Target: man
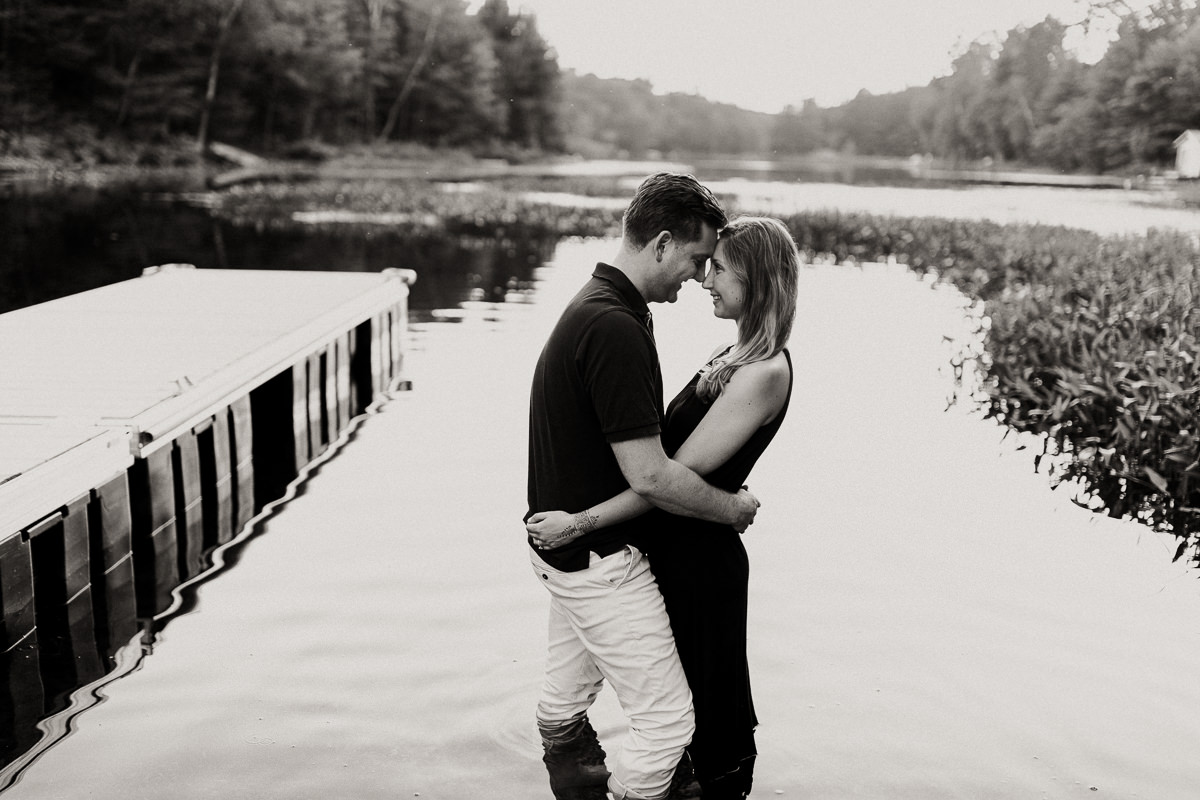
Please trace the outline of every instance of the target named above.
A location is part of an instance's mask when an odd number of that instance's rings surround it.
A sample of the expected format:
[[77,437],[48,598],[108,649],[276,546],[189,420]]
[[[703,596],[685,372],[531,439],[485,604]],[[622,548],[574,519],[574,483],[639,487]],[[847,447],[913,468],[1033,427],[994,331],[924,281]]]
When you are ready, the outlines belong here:
[[[710,486],[698,474],[665,456],[659,437],[663,408],[661,371],[651,329],[648,302],[674,302],[685,280],[701,280],[726,216],[715,197],[691,176],[661,173],[644,180],[625,213],[618,253],[612,264],[598,264],[591,279],[570,302],[547,341],[536,366],[530,403],[529,511],[586,509],[630,487],[659,507],[745,529],[754,519],[758,503],[746,490],[733,495]],[[691,696],[676,651],[663,601],[638,542],[651,532],[640,518],[588,531],[558,549],[530,550],[535,573],[551,594],[547,673],[537,713],[551,785],[557,800],[603,800],[605,783],[616,799],[649,800],[666,797],[673,772],[694,730]],[[587,712],[605,680],[613,686],[630,725],[620,758],[609,775]]]

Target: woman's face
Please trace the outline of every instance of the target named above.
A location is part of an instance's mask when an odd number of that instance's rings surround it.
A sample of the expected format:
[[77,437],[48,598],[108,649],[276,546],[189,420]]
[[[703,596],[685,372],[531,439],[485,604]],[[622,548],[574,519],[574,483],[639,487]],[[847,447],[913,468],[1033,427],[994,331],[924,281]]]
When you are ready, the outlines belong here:
[[735,274],[732,268],[725,258],[725,248],[723,242],[718,241],[707,273],[702,285],[713,297],[714,313],[717,318],[736,320],[743,314],[746,294],[746,286]]

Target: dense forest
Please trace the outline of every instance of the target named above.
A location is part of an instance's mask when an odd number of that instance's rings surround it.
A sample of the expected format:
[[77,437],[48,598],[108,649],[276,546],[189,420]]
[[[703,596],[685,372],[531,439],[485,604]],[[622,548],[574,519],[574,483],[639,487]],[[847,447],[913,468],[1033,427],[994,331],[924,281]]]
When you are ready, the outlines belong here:
[[[505,0],[488,0],[475,10],[464,0],[4,0],[0,8],[0,156],[49,137],[107,142],[189,141],[201,152],[214,139],[270,154],[311,154],[347,145],[409,142],[499,156],[568,152],[591,156],[798,155],[819,151],[905,157],[922,153],[955,162],[993,161],[1093,173],[1169,165],[1175,136],[1200,124],[1200,17],[1196,0],[1161,0],[1136,13],[1119,0],[1092,1],[1086,19],[1066,22],[1051,18],[970,44],[958,55],[949,74],[901,92],[877,95],[864,91],[839,107],[825,108],[802,98],[778,115],[759,113],[685,94],[656,94],[649,82],[603,79],[560,69],[552,44],[539,33],[535,16],[513,10]],[[1118,22],[1116,38],[1099,61],[1085,64],[1063,45],[1070,28],[1104,19]]]
[[276,152],[296,142],[369,143],[402,140],[442,146],[466,146],[489,142],[550,151],[563,148],[559,110],[559,70],[551,48],[538,33],[534,18],[512,13],[504,0],[490,0],[471,16],[463,0],[4,0],[0,50],[0,128],[12,135],[70,125],[92,125],[100,135],[140,138],[192,136],[200,148],[213,139]]
[[951,74],[905,92],[876,96],[863,92],[843,106],[825,111],[807,105],[783,115],[774,140],[780,150],[804,151],[816,143],[872,154],[928,153],[948,159],[1040,164],[1070,171],[1111,171],[1133,166],[1167,164],[1173,159],[1172,142],[1184,130],[1200,126],[1200,15],[1195,0],[1160,0],[1141,13],[1134,13],[1120,0],[1092,3],[1085,25],[1105,15],[1118,19],[1117,37],[1097,64],[1084,64],[1063,46],[1069,26],[1050,17],[1032,26],[1013,28],[997,43],[976,41],[955,59]]

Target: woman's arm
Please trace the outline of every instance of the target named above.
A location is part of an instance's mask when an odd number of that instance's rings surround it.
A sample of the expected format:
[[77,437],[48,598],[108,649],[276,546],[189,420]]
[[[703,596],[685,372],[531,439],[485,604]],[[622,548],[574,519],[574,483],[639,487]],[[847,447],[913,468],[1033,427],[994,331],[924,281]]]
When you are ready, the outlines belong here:
[[786,357],[779,355],[768,360],[744,365],[736,371],[695,429],[675,454],[674,458],[702,475],[707,475],[722,465],[744,445],[757,429],[775,417],[786,400],[790,377]]
[[630,488],[606,501],[574,514],[561,511],[536,512],[527,520],[526,529],[536,542],[544,545],[543,549],[551,549],[565,544],[580,535],[597,528],[607,527],[640,515],[654,507],[651,503]]
[[[785,401],[790,377],[785,359],[771,360],[745,365],[735,373],[698,426],[675,454],[674,459],[703,476],[709,474],[737,452],[757,429],[775,416]],[[644,513],[655,505],[631,489],[576,514],[559,511],[539,512],[530,517],[526,527],[535,540],[546,545],[548,549],[564,544],[588,531],[619,523]],[[667,511],[688,515],[685,509],[664,505]]]

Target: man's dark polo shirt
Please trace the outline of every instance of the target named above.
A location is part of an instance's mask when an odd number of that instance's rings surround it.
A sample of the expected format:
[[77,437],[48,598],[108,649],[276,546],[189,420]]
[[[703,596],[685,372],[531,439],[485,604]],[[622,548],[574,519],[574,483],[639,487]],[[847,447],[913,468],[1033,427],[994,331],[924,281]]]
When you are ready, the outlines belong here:
[[[591,279],[570,302],[547,340],[535,369],[530,405],[528,496],[530,512],[559,510],[575,514],[612,497],[629,488],[612,450],[611,443],[659,434],[662,415],[662,376],[657,352],[649,325],[649,309],[644,299],[622,271],[605,264],[598,264]],[[590,550],[604,557],[641,538],[645,520],[638,518],[596,530],[558,549],[537,552],[548,564],[566,572],[587,568]]]

